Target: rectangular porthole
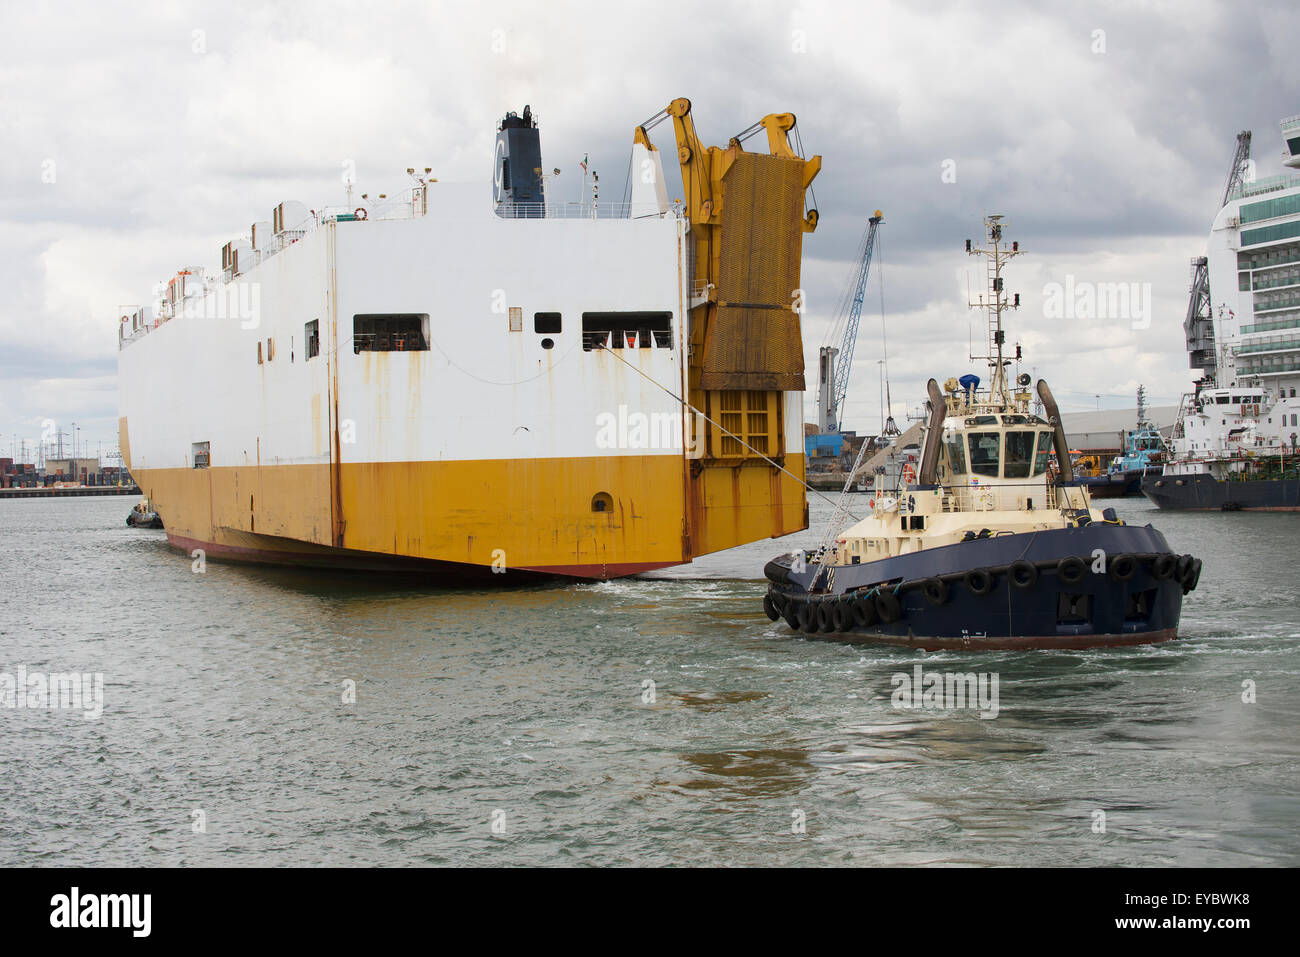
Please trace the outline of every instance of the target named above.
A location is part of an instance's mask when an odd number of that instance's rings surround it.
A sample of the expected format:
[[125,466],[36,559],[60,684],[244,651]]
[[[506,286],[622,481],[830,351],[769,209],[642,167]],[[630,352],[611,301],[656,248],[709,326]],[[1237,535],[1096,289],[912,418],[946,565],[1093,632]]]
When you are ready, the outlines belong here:
[[306,345],[306,359],[309,360],[319,355],[319,320],[314,320],[305,324],[304,329],[304,337]]
[[210,442],[205,441],[192,443],[192,467],[196,469],[207,469],[210,465]]
[[671,318],[672,314],[668,312],[583,312],[583,351],[602,348],[620,349],[633,347],[650,348],[672,348]]
[[429,314],[354,314],[353,327],[353,350],[357,355],[361,352],[405,352],[429,350]]
[[537,312],[534,317],[534,324],[535,332],[539,334],[557,334],[561,332],[562,324],[562,315],[557,312]]

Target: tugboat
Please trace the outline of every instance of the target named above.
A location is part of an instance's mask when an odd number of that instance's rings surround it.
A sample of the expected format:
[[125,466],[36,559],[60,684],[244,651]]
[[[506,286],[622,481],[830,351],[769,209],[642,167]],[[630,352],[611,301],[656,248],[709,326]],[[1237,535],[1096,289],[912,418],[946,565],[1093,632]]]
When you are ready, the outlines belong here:
[[1166,449],[1162,434],[1147,420],[1145,390],[1139,385],[1137,395],[1137,425],[1135,430],[1125,432],[1123,452],[1112,461],[1106,474],[1091,478],[1086,482],[1092,498],[1117,497],[1142,494],[1143,480],[1150,477],[1158,478],[1163,472]]
[[1078,648],[1158,642],[1176,638],[1183,597],[1198,585],[1202,561],[1172,551],[1162,533],[1150,526],[1129,526],[1110,509],[1093,509],[1085,485],[1075,479],[1057,404],[1045,380],[1035,386],[1045,419],[1031,409],[1030,375],[1018,374],[1012,391],[1003,346],[1002,312],[1019,306],[1003,293],[1002,266],[1020,252],[1018,242],[1003,246],[1001,215],[985,218],[990,246],[965,249],[987,258],[989,295],[970,305],[987,311],[990,377],[988,391],[980,391],[978,377],[949,378],[942,389],[931,378],[920,466],[889,490],[880,478],[866,505],[871,512],[841,533],[856,500],[845,487],[820,548],[778,556],[764,568],[770,584],[762,605],[770,620],[784,619],[793,630],[839,640],[889,643],[925,649]]

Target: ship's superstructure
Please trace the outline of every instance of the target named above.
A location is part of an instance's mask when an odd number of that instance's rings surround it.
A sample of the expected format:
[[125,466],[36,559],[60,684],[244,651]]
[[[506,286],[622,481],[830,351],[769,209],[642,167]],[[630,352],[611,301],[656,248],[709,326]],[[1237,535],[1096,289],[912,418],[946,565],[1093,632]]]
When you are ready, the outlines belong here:
[[236,559],[367,568],[411,567],[451,579],[508,570],[604,579],[689,561],[693,556],[806,527],[801,411],[803,384],[799,281],[802,234],[816,227],[816,210],[805,210],[805,193],[821,158],[804,159],[790,146],[791,114],[765,116],[770,152],[748,153],[736,138],[724,149],[699,144],[688,100],[671,104],[686,200],[670,205],[660,155],[642,125],[635,130],[630,187],[624,204],[560,203],[546,193],[536,116],[508,114],[499,126],[492,183],[445,184],[409,169],[414,185],[399,195],[315,210],[289,202],[223,249],[220,274],[185,268],[168,285],[156,314],[126,306],[119,331],[120,443],[129,469],[164,521],[172,545]]

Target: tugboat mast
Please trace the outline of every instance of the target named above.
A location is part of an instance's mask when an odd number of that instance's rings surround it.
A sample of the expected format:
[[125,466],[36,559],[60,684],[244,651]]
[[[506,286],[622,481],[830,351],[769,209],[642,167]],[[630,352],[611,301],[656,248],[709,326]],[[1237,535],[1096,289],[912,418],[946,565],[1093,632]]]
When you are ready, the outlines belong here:
[[1002,327],[1002,312],[1006,309],[1019,309],[1020,296],[1017,292],[1011,300],[1007,298],[1001,273],[1003,264],[1020,253],[1018,242],[1012,242],[1009,249],[1002,246],[1002,215],[994,214],[984,218],[989,245],[984,247],[972,246],[971,240],[966,240],[966,253],[986,257],[987,296],[981,295],[978,300],[967,304],[974,309],[982,309],[986,311],[988,353],[983,356],[971,356],[971,360],[983,358],[989,361],[991,373],[989,401],[1007,408],[1012,404],[1007,385],[1006,367],[1011,361],[1003,358],[1003,347],[1005,343],[1005,333]]

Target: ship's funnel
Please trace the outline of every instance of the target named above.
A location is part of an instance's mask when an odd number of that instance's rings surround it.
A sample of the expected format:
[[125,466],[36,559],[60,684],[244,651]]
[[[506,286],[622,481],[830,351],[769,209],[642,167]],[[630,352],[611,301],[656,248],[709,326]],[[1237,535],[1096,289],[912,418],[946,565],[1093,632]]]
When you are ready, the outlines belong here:
[[494,200],[498,215],[508,218],[542,217],[544,213],[544,196],[540,150],[539,131],[530,107],[525,106],[522,116],[510,111],[499,124],[496,140],[494,179]]

